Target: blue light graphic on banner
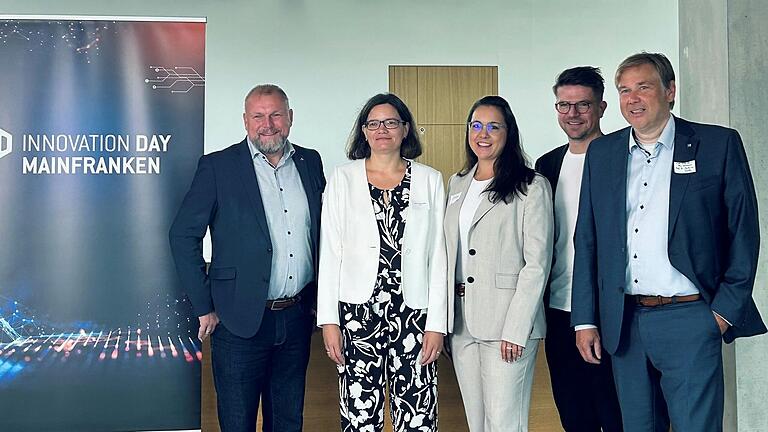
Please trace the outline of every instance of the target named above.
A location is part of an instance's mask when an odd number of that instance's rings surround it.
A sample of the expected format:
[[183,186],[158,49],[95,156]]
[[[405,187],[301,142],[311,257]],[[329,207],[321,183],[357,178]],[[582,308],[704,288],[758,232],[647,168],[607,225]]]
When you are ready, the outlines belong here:
[[[64,20],[0,20],[0,233],[0,390],[0,430],[66,430],[89,431],[187,429],[199,428],[201,346],[196,338],[197,322],[177,280],[167,242],[167,232],[203,151],[205,68],[205,23],[194,22],[139,22]],[[46,416],[37,415],[40,406],[46,407]]]

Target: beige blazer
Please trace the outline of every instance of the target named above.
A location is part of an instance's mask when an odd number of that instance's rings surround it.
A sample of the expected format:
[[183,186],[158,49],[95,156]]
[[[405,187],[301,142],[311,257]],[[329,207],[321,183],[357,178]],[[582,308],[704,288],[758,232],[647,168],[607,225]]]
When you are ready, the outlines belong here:
[[[365,161],[361,159],[344,164],[336,168],[325,189],[321,218],[317,313],[317,324],[339,324],[339,301],[361,305],[370,299],[374,289],[379,265],[380,237],[372,206],[365,167]],[[447,332],[447,303],[449,297],[445,279],[446,263],[443,230],[445,195],[442,177],[439,171],[411,160],[411,185],[402,248],[402,283],[404,302],[412,309],[428,309],[425,331]]]
[[[553,204],[550,185],[544,177],[537,174],[523,198],[514,197],[508,204],[501,201],[494,204],[488,198],[481,201],[473,219],[468,236],[470,254],[466,263],[464,309],[465,323],[469,332],[473,337],[484,340],[505,340],[524,347],[528,340],[545,338],[546,328],[542,298],[550,269],[553,246]],[[449,287],[454,286],[459,237],[459,213],[477,166],[464,176],[453,175],[449,182],[444,227],[448,257],[447,276]],[[461,298],[449,295],[448,322],[452,328],[454,320],[454,304]]]

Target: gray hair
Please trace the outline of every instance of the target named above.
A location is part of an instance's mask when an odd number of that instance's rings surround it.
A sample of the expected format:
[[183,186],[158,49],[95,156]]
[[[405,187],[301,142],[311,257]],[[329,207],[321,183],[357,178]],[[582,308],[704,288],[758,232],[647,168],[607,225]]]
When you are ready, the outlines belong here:
[[256,96],[269,95],[276,95],[280,96],[289,110],[289,102],[287,94],[278,86],[273,84],[261,84],[252,88],[247,94],[244,101],[247,102],[249,98]]

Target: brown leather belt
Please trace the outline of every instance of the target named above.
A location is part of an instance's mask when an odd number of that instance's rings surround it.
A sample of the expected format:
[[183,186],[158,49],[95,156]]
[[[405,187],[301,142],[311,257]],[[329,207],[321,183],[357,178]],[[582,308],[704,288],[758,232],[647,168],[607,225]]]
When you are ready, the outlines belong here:
[[645,307],[655,307],[672,304],[697,301],[701,298],[700,294],[691,294],[691,295],[667,297],[659,296],[636,295],[632,296],[636,304]]
[[295,305],[301,300],[301,295],[296,296],[287,298],[282,298],[274,300],[267,300],[266,304],[266,308],[274,311],[278,311],[283,310]]
[[459,283],[455,284],[455,292],[456,296],[463,297],[465,296],[465,284],[463,283]]

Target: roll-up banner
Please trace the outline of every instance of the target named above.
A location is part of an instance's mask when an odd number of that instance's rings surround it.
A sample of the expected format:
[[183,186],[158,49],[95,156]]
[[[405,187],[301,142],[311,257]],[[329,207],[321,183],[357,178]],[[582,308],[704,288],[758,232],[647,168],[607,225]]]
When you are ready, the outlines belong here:
[[196,338],[196,320],[176,278],[168,244],[168,229],[192,177],[204,144],[205,24],[203,19],[88,17],[0,17],[0,431],[109,431],[199,429],[201,344]]

